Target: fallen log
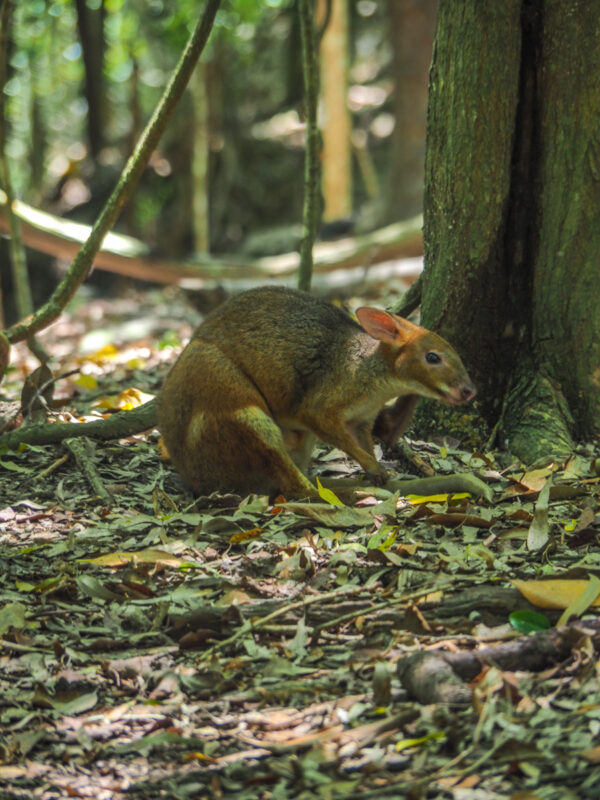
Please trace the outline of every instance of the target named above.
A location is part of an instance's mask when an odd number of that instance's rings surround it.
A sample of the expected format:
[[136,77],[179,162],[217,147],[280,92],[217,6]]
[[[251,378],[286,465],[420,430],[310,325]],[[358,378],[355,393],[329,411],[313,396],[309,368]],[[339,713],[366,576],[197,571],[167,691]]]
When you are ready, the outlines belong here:
[[[209,288],[217,282],[227,287],[228,282],[248,281],[255,285],[257,281],[294,278],[299,262],[299,254],[295,252],[255,259],[246,259],[242,257],[214,256],[198,257],[193,261],[179,262],[154,257],[146,244],[133,237],[109,232],[94,262],[94,267],[138,279],[165,284],[178,284],[191,281],[196,289]],[[393,224],[369,233],[333,241],[316,243],[314,250],[315,274],[326,274],[341,270],[354,269],[361,273],[382,262],[423,255],[422,216]],[[64,219],[16,200],[13,207],[21,222],[23,239],[26,246],[60,259],[71,260],[89,235],[90,226]],[[6,196],[0,189],[0,232],[9,234],[9,225]],[[415,268],[411,267],[411,275],[415,276]],[[388,264],[387,275],[391,268]]]

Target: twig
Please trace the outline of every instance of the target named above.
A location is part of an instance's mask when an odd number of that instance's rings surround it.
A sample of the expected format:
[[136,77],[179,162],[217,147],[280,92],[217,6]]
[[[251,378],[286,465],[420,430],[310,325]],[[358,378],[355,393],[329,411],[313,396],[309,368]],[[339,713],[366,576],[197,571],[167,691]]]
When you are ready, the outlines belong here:
[[157,424],[156,402],[153,400],[133,410],[118,412],[105,419],[84,423],[61,423],[39,424],[24,426],[16,430],[7,432],[0,435],[0,444],[14,449],[23,443],[44,445],[60,442],[67,438],[77,438],[84,436],[101,439],[110,439],[121,438],[150,429]]
[[51,474],[69,459],[69,454],[64,454],[59,458],[52,462],[52,464],[42,471],[36,475],[36,480],[39,481],[43,480]]
[[431,477],[435,475],[435,470],[420,457],[410,446],[405,440],[401,438],[397,441],[395,446],[398,448],[403,458],[407,460],[419,473],[426,477]]
[[90,485],[95,495],[101,499],[104,503],[108,503],[112,502],[112,496],[105,487],[98,473],[94,462],[95,444],[92,440],[87,438],[67,439],[64,442],[65,447],[73,454],[80,470]]
[[444,591],[447,589],[452,588],[452,584],[448,583],[440,586],[432,587],[431,586],[406,594],[399,598],[392,597],[388,601],[384,601],[367,609],[363,608],[354,610],[326,622],[319,626],[314,628],[311,644],[316,644],[319,636],[324,630],[344,623],[359,616],[366,616],[372,613],[394,605],[400,605],[436,591]]
[[199,660],[203,661],[209,659],[246,634],[261,629],[273,620],[294,610],[304,608],[315,603],[321,603],[359,594],[366,590],[363,586],[347,588],[313,596],[294,603],[285,604],[259,620],[246,620],[231,636],[215,645],[200,655]]

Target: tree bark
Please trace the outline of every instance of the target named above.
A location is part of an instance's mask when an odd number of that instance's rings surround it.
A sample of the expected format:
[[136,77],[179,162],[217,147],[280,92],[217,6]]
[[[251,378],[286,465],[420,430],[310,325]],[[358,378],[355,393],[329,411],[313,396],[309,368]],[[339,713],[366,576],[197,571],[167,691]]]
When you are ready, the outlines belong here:
[[571,2],[512,0],[497,5],[468,0],[458,8],[449,0],[441,0],[431,76],[424,213],[425,272],[423,278],[423,325],[440,331],[462,354],[478,386],[482,412],[492,425],[499,421],[501,441],[526,461],[567,453],[573,448],[573,436],[590,436],[600,431],[600,304],[590,302],[597,276],[598,233],[593,222],[600,210],[597,120],[600,108],[598,36],[600,32],[597,10],[583,0]]
[[600,131],[598,125],[600,110],[600,18],[597,6],[584,0],[564,3],[559,0],[546,0],[541,43],[543,60],[538,73],[541,141],[538,184],[539,190],[539,240],[532,294],[534,345],[547,372],[560,386],[574,420],[576,436],[582,437],[600,434],[600,319],[598,254],[600,245],[598,218],[600,210]]

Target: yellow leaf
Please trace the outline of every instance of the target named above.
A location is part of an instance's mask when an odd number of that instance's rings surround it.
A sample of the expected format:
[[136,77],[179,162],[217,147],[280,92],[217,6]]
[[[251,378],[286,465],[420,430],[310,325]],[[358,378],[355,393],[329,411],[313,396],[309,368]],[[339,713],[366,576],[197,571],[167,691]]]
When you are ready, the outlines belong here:
[[118,347],[109,343],[93,354],[86,356],[83,360],[98,364],[108,360],[114,359],[118,354]]
[[582,751],[579,755],[586,760],[592,763],[600,764],[600,746],[596,746],[587,750]]
[[98,383],[95,377],[91,375],[83,373],[78,376],[74,381],[74,384],[84,389],[88,390],[92,390],[97,389]]
[[106,396],[102,397],[95,401],[92,405],[97,408],[101,408],[109,410],[117,410],[121,407],[118,395],[113,395],[111,396]]
[[396,742],[395,749],[397,752],[426,743],[433,740],[439,740],[444,741],[446,737],[444,731],[436,731],[418,738],[403,739]]
[[323,486],[317,476],[316,480],[318,492],[322,500],[323,500],[331,505],[342,507],[344,507],[344,504],[337,496],[333,491]]
[[119,395],[127,408],[133,408],[144,404],[152,400],[154,396],[144,392],[136,388],[130,388],[125,390]]
[[556,469],[555,465],[552,463],[545,467],[525,472],[518,481],[533,491],[538,491],[542,489],[546,483],[547,480]]
[[[565,609],[575,602],[590,585],[589,581],[583,580],[566,580],[556,579],[544,581],[526,581],[512,580],[513,585],[524,597],[537,607],[544,608]],[[590,605],[600,605],[600,590],[595,599]]]
[[248,594],[238,589],[231,589],[222,596],[218,602],[218,605],[227,607],[236,606],[252,602],[252,597]]
[[230,543],[240,543],[254,539],[259,537],[265,530],[261,528],[255,528],[250,530],[237,533],[232,535],[229,540]]
[[124,389],[119,395],[106,396],[98,399],[92,406],[102,408],[109,410],[130,410],[146,403],[153,399],[153,395],[147,394],[136,388]]
[[113,567],[123,567],[133,562],[146,564],[167,566],[178,568],[184,562],[179,558],[165,551],[157,549],[147,549],[135,552],[128,552],[118,551],[106,554],[90,559],[79,559],[79,563],[92,563],[98,566]]
[[439,494],[427,496],[415,495],[413,494],[405,496],[405,499],[414,505],[418,505],[430,502],[437,503],[447,502],[450,499],[454,501],[471,497],[470,493],[466,492],[465,493],[443,494]]
[[399,543],[396,548],[396,554],[403,556],[413,556],[421,545],[421,542],[417,542],[413,543]]

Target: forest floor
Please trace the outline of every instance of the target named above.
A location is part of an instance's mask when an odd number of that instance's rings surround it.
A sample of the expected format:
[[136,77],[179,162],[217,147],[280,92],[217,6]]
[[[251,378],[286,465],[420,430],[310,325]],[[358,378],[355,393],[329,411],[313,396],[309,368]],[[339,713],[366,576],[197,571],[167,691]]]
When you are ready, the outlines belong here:
[[[84,456],[111,499],[99,499],[70,450],[60,445],[0,449],[0,798],[238,798],[386,798],[596,798],[600,796],[600,626],[596,602],[600,592],[600,484],[597,446],[582,446],[568,461],[527,468],[505,453],[469,451],[458,440],[410,441],[411,448],[439,474],[471,471],[488,484],[491,499],[457,496],[364,498],[356,507],[295,503],[270,506],[265,497],[192,499],[159,452],[157,431],[127,439],[97,443]],[[81,302],[39,338],[56,360],[56,383],[50,419],[89,421],[152,397],[198,317],[176,290]],[[0,399],[18,402],[24,380],[36,365],[25,348],[17,348]],[[342,453],[320,448],[315,461],[319,473],[346,473],[354,468]],[[395,452],[385,454],[389,469],[408,471]]]

